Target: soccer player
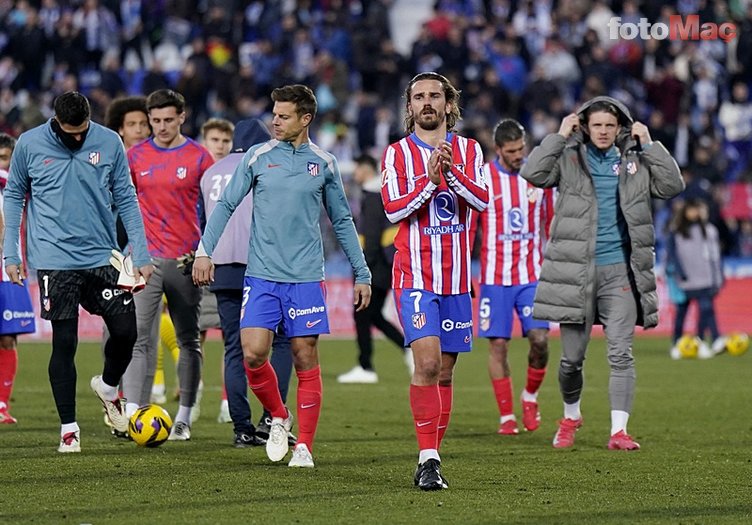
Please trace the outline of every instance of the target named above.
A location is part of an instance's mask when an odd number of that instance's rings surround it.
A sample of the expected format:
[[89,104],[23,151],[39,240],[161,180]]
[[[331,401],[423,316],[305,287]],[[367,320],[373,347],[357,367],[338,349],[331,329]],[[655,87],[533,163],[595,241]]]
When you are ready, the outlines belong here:
[[138,323],[138,336],[131,363],[123,379],[123,392],[128,401],[126,408],[129,417],[140,406],[148,403],[154,376],[159,325],[162,308],[162,294],[166,295],[171,318],[174,324],[180,348],[178,371],[180,390],[179,406],[169,440],[187,441],[191,438],[190,414],[196,399],[200,381],[202,360],[200,348],[198,323],[201,293],[192,283],[191,276],[178,267],[178,258],[195,250],[201,235],[197,209],[200,204],[200,179],[214,160],[207,149],[181,133],[180,129],[185,119],[185,105],[183,96],[170,89],[153,91],[147,98],[146,104],[153,137],[128,150],[128,161],[142,211],[149,250],[155,264],[155,272],[145,289],[135,297]]
[[[239,448],[266,444],[271,420],[268,413],[263,415],[257,428],[251,423],[251,413],[247,394],[248,384],[243,357],[240,335],[240,321],[243,298],[243,286],[251,229],[252,197],[249,193],[242,201],[229,221],[213,252],[212,260],[215,264],[215,277],[209,288],[211,296],[216,296],[215,302],[224,336],[224,365],[225,405],[234,427],[234,445]],[[238,122],[233,139],[234,152],[213,165],[205,174],[201,185],[207,216],[211,214],[222,193],[227,186],[245,151],[256,144],[268,141],[271,137],[269,131],[259,119],[251,119]],[[285,403],[292,369],[292,357],[289,339],[277,329],[272,345],[271,364],[277,376],[281,398]]]
[[137,144],[141,143],[149,137],[151,133],[151,129],[149,124],[146,103],[146,98],[141,96],[134,96],[132,97],[122,97],[114,99],[110,104],[107,109],[105,117],[105,125],[119,134],[122,139],[126,150]]
[[611,430],[608,449],[637,450],[641,447],[626,431],[634,397],[635,371],[632,349],[635,326],[654,327],[658,320],[658,302],[654,269],[654,234],[651,198],[668,199],[678,194],[685,187],[677,164],[661,142],[652,142],[648,127],[633,120],[627,107],[613,98],[601,96],[585,102],[577,112],[564,117],[558,133],[550,134],[531,153],[520,174],[537,187],[558,187],[556,216],[545,252],[534,304],[534,317],[560,323],[562,352],[559,370],[559,382],[564,404],[564,414],[553,440],[555,449],[574,446],[576,432],[583,424],[580,403],[583,381],[583,364],[593,324],[602,324],[606,335],[607,357],[610,367],[609,394],[611,409]]
[[367,309],[354,312],[359,353],[357,366],[337,378],[338,383],[378,383],[378,376],[373,367],[372,356],[373,349],[372,330],[375,326],[401,350],[411,376],[413,368],[412,350],[404,347],[404,337],[392,323],[383,316],[382,310],[391,286],[391,269],[394,253],[394,237],[397,228],[386,219],[380,193],[381,186],[376,160],[368,155],[363,155],[356,160],[354,179],[362,187],[362,197],[358,228],[360,232],[366,261],[372,273],[372,299]]
[[[35,333],[35,316],[28,288],[14,285],[4,271],[0,271],[0,310],[4,314],[0,322],[0,424],[14,424],[18,422],[10,413],[10,399],[18,366],[17,343],[17,334]],[[7,181],[11,158],[16,141],[12,136],[0,132],[0,184],[3,189]],[[0,190],[0,232],[4,231],[4,222],[2,210],[2,190]]]
[[112,209],[113,200],[123,220],[133,251],[133,277],[149,279],[154,269],[150,262],[139,206],[129,173],[124,148],[117,134],[91,121],[89,101],[78,92],[65,92],[54,101],[55,116],[45,123],[22,134],[15,149],[5,193],[6,235],[4,242],[5,268],[12,281],[20,286],[25,278],[20,251],[20,223],[28,197],[27,219],[28,259],[30,267],[36,268],[40,287],[41,316],[52,323],[52,351],[48,372],[61,424],[60,452],[80,452],[80,430],[76,420],[76,371],[74,358],[76,353],[79,304],[93,314],[101,315],[112,334],[106,345],[103,373],[92,378],[91,387],[102,402],[113,427],[124,432],[128,421],[117,391],[117,386],[130,360],[136,336],[136,320],[133,296],[129,291],[118,287],[119,272],[109,262],[113,249],[117,249],[115,218]]
[[534,295],[542,257],[542,233],[547,230],[553,215],[553,190],[540,190],[518,176],[525,156],[526,134],[521,124],[514,119],[503,119],[494,128],[494,139],[497,158],[484,166],[489,193],[489,208],[478,217],[482,232],[479,310],[479,335],[489,339],[489,373],[500,414],[499,434],[508,435],[519,434],[513,407],[513,392],[508,354],[515,311],[520,322],[523,335],[529,339],[527,378],[526,386],[521,395],[523,425],[526,430],[533,431],[539,427],[540,417],[537,399],[538,390],[545,376],[548,359],[548,323],[532,317]]
[[[228,120],[219,118],[210,118],[201,126],[202,143],[211,153],[215,161],[220,161],[228,156],[233,146],[233,140],[234,124]],[[199,320],[200,338],[202,353],[204,353],[205,344],[208,328],[221,328],[216,296],[205,287],[202,288],[201,309]],[[218,418],[218,422],[231,422],[226,390],[223,382],[222,396]],[[192,421],[198,419],[200,407],[200,401],[203,385],[203,380],[200,385],[198,397],[192,411]],[[207,196],[202,183],[202,196]],[[215,190],[211,195],[217,194]],[[224,370],[221,375],[224,377]],[[208,204],[204,198],[204,203]],[[222,361],[224,367],[224,357]]]
[[233,123],[228,120],[220,118],[210,118],[201,126],[202,144],[210,151],[216,162],[228,156],[233,148],[233,137],[234,127]]
[[388,147],[384,152],[381,191],[387,217],[393,223],[399,223],[393,267],[393,288],[406,343],[411,345],[416,365],[410,387],[410,401],[419,447],[419,459],[413,482],[423,490],[437,490],[449,487],[440,470],[439,449],[450,418],[452,402],[452,376],[459,352],[470,352],[473,338],[470,290],[470,245],[468,232],[473,211],[482,212],[488,205],[488,193],[484,178],[482,149],[476,141],[458,135],[452,131],[460,117],[459,92],[443,75],[432,72],[418,74],[410,81],[405,91],[406,108],[405,127],[409,135]]
[[322,404],[322,386],[318,355],[318,335],[329,331],[325,299],[323,252],[320,228],[320,209],[323,204],[331,220],[335,234],[351,264],[355,278],[354,303],[364,310],[370,302],[370,274],[360,247],[335,157],[322,150],[309,139],[308,129],[316,113],[317,101],[310,88],[302,85],[287,85],[273,90],[273,139],[248,150],[233,175],[210,217],[196,255],[193,274],[196,285],[205,285],[213,280],[214,266],[211,259],[220,236],[231,214],[250,191],[253,196],[252,226],[241,316],[241,340],[251,389],[273,418],[265,450],[272,461],[281,461],[289,451],[288,436],[294,418],[281,399],[277,377],[268,360],[274,333],[281,320],[291,342],[294,364],[298,380],[297,396],[299,435],[289,467],[314,467],[312,448]]

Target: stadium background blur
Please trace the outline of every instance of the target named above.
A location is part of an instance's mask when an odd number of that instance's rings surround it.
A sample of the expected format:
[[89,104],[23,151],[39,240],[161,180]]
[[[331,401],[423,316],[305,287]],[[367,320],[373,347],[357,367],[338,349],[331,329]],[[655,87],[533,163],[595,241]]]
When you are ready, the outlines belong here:
[[[711,219],[721,232],[728,282],[717,303],[721,330],[751,330],[743,312],[752,312],[752,103],[748,94],[752,73],[752,1],[677,0],[672,2],[561,0],[276,0],[260,1],[238,0],[0,0],[0,130],[15,136],[49,119],[55,95],[78,89],[90,98],[94,121],[102,122],[108,103],[119,95],[147,93],[168,86],[185,95],[188,111],[183,133],[196,139],[202,123],[209,117],[270,119],[270,90],[285,83],[305,83],[313,88],[320,104],[311,139],[338,157],[354,215],[358,214],[359,190],[352,180],[353,159],[363,152],[380,158],[384,147],[402,135],[403,89],[408,79],[418,72],[432,70],[445,74],[462,90],[460,132],[480,140],[488,160],[494,157],[491,130],[500,117],[515,117],[527,127],[531,147],[558,128],[562,117],[593,96],[608,94],[626,103],[635,117],[648,125],[653,139],[662,141],[680,164],[688,189],[679,197],[701,197],[710,204]],[[733,41],[611,40],[607,22],[616,15],[624,22],[667,22],[670,15],[699,15],[701,22],[735,22],[738,36]],[[330,300],[345,307],[332,308],[333,334],[352,334],[348,267],[327,224],[324,235]],[[677,202],[656,202],[657,255],[662,262],[665,232]],[[98,331],[97,319],[82,318],[82,336]],[[670,327],[670,308],[664,292],[662,327]],[[49,336],[44,322],[36,338]]]

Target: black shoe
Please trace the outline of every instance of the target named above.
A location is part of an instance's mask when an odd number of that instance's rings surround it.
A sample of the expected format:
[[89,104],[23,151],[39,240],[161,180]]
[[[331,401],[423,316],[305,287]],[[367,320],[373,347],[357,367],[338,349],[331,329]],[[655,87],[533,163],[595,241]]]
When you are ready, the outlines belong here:
[[420,489],[426,491],[439,490],[448,488],[448,484],[441,474],[440,469],[440,462],[435,459],[429,459],[418,466],[415,473],[414,482]]
[[255,435],[262,439],[267,440],[269,436],[269,432],[271,425],[271,417],[267,416],[263,416],[256,427]]
[[297,443],[297,437],[293,434],[290,432],[288,432],[288,444],[290,447],[294,447]]
[[122,432],[117,430],[113,428],[111,428],[111,434],[116,437],[120,439],[129,440],[127,441],[132,441],[132,439],[128,431]]
[[256,434],[251,434],[244,432],[236,432],[234,440],[234,448],[244,448],[251,447],[262,446],[266,444],[266,440],[261,438]]

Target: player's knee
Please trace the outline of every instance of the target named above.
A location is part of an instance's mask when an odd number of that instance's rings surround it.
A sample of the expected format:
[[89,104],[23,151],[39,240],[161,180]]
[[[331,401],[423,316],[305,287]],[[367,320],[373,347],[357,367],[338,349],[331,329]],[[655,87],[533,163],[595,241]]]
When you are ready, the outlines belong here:
[[583,361],[574,362],[567,360],[562,359],[560,362],[560,374],[568,375],[573,374],[579,373],[583,367]]
[[634,359],[632,355],[630,349],[626,351],[617,353],[609,353],[607,357],[608,362],[611,370],[618,371],[622,371],[632,369],[634,366]]
[[422,381],[430,383],[436,383],[439,379],[441,368],[441,364],[440,360],[431,357],[421,356],[414,356],[415,362],[415,377]]

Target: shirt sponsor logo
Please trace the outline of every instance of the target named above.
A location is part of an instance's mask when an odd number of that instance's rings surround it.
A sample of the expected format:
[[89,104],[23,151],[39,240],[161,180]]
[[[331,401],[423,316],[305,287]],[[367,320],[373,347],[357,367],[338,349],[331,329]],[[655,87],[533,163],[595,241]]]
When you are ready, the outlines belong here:
[[94,152],[90,152],[88,156],[88,161],[93,165],[98,165],[100,161],[100,152],[96,151]]
[[187,168],[182,166],[177,168],[176,174],[177,178],[182,180],[186,178],[187,174]]
[[461,224],[453,224],[455,225],[450,225],[428,226],[423,228],[423,235],[443,235],[448,234],[461,233],[465,231],[465,226]]
[[412,323],[413,327],[419,330],[425,326],[426,322],[426,317],[425,312],[420,312],[412,314]]
[[510,210],[507,214],[507,224],[509,228],[512,232],[518,232],[522,230],[525,226],[525,222],[523,213],[520,208],[515,207]]
[[307,165],[307,170],[310,176],[315,177],[319,174],[319,164],[315,162],[308,162]]
[[444,319],[441,324],[442,329],[447,332],[454,330],[466,329],[472,327],[472,320],[467,322],[459,321],[455,321],[448,319]]
[[290,308],[288,311],[288,316],[290,319],[294,319],[299,316],[304,316],[317,314],[324,313],[326,307],[322,306],[315,306],[310,308],[302,309],[298,309]]
[[6,321],[10,321],[16,319],[33,319],[35,316],[34,312],[24,311],[14,311],[7,309],[3,311],[2,317]]
[[497,240],[502,241],[516,241],[531,240],[535,238],[535,233],[525,233],[523,234],[501,234],[497,236]]
[[456,216],[456,206],[455,199],[452,194],[447,191],[441,191],[434,196],[433,205],[436,216],[440,221],[445,222],[450,221]]

